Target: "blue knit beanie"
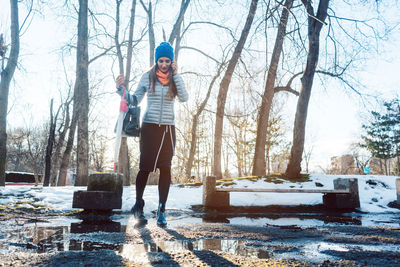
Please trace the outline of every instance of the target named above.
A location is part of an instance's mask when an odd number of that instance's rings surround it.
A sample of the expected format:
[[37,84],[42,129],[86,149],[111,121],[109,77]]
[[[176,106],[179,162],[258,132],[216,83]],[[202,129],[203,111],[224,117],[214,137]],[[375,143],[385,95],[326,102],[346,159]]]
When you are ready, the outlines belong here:
[[171,59],[171,62],[174,58],[174,52],[172,46],[167,42],[161,42],[159,46],[156,48],[155,53],[155,63],[161,57],[166,57]]

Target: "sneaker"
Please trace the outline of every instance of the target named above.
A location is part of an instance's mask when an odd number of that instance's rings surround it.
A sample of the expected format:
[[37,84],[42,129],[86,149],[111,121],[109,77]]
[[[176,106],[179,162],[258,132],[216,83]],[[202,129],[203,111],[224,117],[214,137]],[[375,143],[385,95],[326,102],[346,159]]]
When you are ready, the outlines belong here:
[[141,200],[136,200],[136,202],[134,206],[132,207],[131,211],[136,219],[142,222],[147,222],[147,220],[144,215],[143,209],[144,205],[145,204],[143,199],[139,199]]
[[157,214],[157,225],[161,227],[165,227],[167,224],[167,222],[165,216],[165,204],[161,203],[159,203]]

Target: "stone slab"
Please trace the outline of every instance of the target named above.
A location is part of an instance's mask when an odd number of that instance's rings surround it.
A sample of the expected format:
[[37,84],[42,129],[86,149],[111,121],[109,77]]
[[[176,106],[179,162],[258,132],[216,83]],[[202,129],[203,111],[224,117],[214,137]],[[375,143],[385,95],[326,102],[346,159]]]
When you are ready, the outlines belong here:
[[211,176],[207,176],[203,181],[203,206],[207,208],[218,208],[229,207],[230,203],[230,199],[229,192],[216,192],[215,188],[216,184],[216,177]]
[[335,190],[346,190],[350,191],[350,194],[336,194],[336,200],[334,201],[339,202],[335,205],[340,209],[341,208],[345,209],[350,208],[354,209],[360,207],[359,193],[358,186],[358,180],[355,178],[338,178],[333,181]]
[[323,202],[326,207],[330,209],[354,209],[360,207],[354,206],[354,201],[350,201],[350,195],[348,194],[341,194],[329,193],[323,195]]
[[91,174],[89,177],[87,189],[89,191],[106,191],[113,192],[119,195],[122,195],[123,187],[123,174],[117,173],[100,173],[96,174]]
[[73,201],[72,208],[79,208],[87,210],[104,210],[121,209],[122,205],[122,194],[117,194],[113,192],[103,191],[75,191],[73,197]]

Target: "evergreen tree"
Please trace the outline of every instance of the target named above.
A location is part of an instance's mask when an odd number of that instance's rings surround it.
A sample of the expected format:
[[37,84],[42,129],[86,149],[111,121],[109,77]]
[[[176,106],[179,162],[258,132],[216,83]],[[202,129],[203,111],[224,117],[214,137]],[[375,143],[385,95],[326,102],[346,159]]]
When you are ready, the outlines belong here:
[[400,101],[399,99],[395,99],[393,100],[384,104],[388,113],[384,115],[384,118],[388,125],[391,129],[392,140],[394,151],[394,153],[397,158],[397,161],[396,172],[398,176],[400,173]]
[[400,160],[400,103],[398,99],[383,103],[385,107],[385,112],[381,113],[376,111],[371,111],[372,118],[370,122],[361,126],[366,130],[366,134],[361,137],[364,142],[362,146],[369,150],[372,156],[384,160],[386,173],[387,175],[387,160],[397,156],[397,166],[396,171],[399,172]]

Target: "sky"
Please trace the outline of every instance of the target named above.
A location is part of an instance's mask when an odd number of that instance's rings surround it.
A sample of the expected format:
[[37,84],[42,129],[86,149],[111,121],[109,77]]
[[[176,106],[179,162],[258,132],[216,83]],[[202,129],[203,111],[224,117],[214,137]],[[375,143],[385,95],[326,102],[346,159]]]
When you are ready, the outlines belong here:
[[[53,14],[46,12],[41,15],[37,13],[30,25],[29,30],[25,32],[21,39],[20,69],[16,71],[14,82],[11,86],[10,95],[11,102],[19,103],[13,106],[8,117],[8,127],[16,127],[20,125],[29,125],[44,121],[48,119],[50,97],[58,98],[58,91],[54,89],[65,83],[60,69],[53,66],[60,66],[60,59],[56,55],[61,45],[71,38],[59,24],[64,22]],[[355,94],[344,90],[342,86],[335,87],[335,82],[326,91],[315,82],[309,106],[306,137],[306,146],[313,146],[313,152],[311,163],[312,170],[317,172],[321,170],[320,166],[326,168],[330,162],[330,157],[348,153],[349,145],[359,139],[362,119],[367,109],[374,108],[375,103],[370,98],[362,100]],[[387,42],[382,43],[378,54],[371,54],[362,71],[357,74],[357,78],[366,86],[368,91],[373,92],[379,91],[382,97],[389,99],[399,95],[397,92],[400,79],[398,72],[400,68],[400,53],[398,46],[400,39],[400,32],[397,27]],[[109,89],[108,96],[112,104],[104,119],[107,124],[116,120],[119,100],[118,96],[114,94],[114,86],[111,75],[103,82],[103,87]],[[0,11],[0,30],[8,33],[9,7],[9,1],[0,0],[2,7]],[[285,115],[288,127],[292,126],[296,105],[296,98],[289,96],[286,100],[287,109]],[[26,110],[30,110],[32,114],[25,116]],[[291,132],[287,138],[291,140]]]

